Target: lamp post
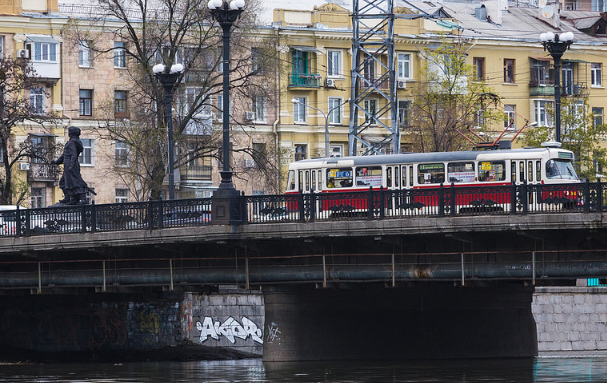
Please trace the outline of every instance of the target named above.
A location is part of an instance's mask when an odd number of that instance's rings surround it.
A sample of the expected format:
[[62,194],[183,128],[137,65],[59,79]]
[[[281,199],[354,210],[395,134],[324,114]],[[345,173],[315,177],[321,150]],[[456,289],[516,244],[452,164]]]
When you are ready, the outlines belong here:
[[[321,110],[308,104],[304,104],[304,105],[321,113],[325,120],[325,158],[330,156],[329,150],[330,152],[329,138],[328,119],[331,114],[334,110],[339,108],[344,105],[350,101],[348,98],[347,100],[332,108],[326,114]],[[299,100],[294,98],[290,101],[295,105],[298,105],[302,103]]]
[[245,0],[233,0],[229,3],[223,0],[211,0],[207,3],[212,16],[220,25],[222,29],[223,51],[223,127],[222,160],[221,182],[218,189],[214,194],[214,207],[212,207],[212,222],[219,224],[234,223],[240,223],[240,209],[237,202],[238,192],[235,188],[232,181],[232,172],[230,168],[230,158],[229,99],[230,94],[229,75],[230,47],[231,29],[234,23],[239,17],[243,11],[245,4]]
[[184,68],[182,64],[176,64],[169,67],[162,64],[157,64],[152,69],[155,76],[164,89],[165,97],[165,122],[167,126],[168,138],[168,172],[169,194],[169,200],[173,200],[175,196],[174,193],[174,151],[173,136],[172,113],[173,93],[176,86],[176,83]]
[[555,120],[556,127],[555,140],[560,143],[561,141],[560,127],[561,123],[560,119],[561,105],[560,78],[561,64],[561,59],[565,51],[569,48],[573,41],[574,35],[572,32],[566,32],[559,35],[552,32],[547,32],[540,35],[540,39],[544,47],[544,50],[549,52],[554,60],[555,76]]

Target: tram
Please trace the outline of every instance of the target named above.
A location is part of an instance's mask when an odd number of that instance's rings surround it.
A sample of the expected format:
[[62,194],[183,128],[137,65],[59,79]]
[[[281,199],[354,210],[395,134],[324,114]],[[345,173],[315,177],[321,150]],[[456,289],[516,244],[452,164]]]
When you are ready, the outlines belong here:
[[[574,157],[573,152],[560,148],[560,143],[546,143],[540,148],[506,149],[447,152],[421,153],[408,153],[389,155],[321,158],[298,161],[290,164],[286,194],[305,193],[325,193],[359,191],[372,189],[401,190],[436,189],[442,187],[463,187],[532,184],[564,184],[581,182],[576,173],[573,165]],[[572,191],[560,191],[558,197],[567,199],[569,204],[577,204],[577,188],[572,187]],[[470,201],[458,201],[457,205],[465,205]]]

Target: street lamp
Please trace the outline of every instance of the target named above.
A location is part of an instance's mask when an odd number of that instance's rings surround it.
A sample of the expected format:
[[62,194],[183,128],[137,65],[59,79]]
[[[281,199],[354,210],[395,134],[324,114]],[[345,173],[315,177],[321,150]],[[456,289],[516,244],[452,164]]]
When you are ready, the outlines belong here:
[[172,114],[173,92],[176,86],[177,81],[184,69],[183,65],[179,64],[175,64],[170,67],[161,64],[157,64],[152,68],[154,75],[161,85],[163,86],[165,95],[165,122],[167,126],[168,136],[168,171],[169,193],[169,200],[173,200],[175,196],[174,195],[174,150],[173,137]]
[[[321,113],[325,120],[325,156],[328,157],[330,156],[329,134],[328,123],[328,119],[331,114],[334,110],[339,108],[344,105],[350,101],[350,99],[348,99],[338,105],[333,107],[334,108],[329,109],[328,113],[326,114],[321,110],[308,104],[304,104],[304,105]],[[290,101],[295,105],[301,104],[300,100],[295,98]]]
[[232,181],[232,172],[230,168],[230,152],[229,107],[230,103],[229,98],[230,94],[229,77],[229,70],[231,29],[234,23],[239,17],[243,11],[245,4],[245,0],[233,0],[229,3],[223,0],[211,0],[207,3],[212,16],[220,25],[223,31],[223,63],[223,131],[222,156],[223,166],[220,172],[221,178],[221,182],[218,189],[214,194],[214,207],[212,207],[212,222],[219,224],[236,223],[240,221],[240,209],[237,202],[238,192],[235,188]]
[[557,142],[561,142],[560,131],[560,126],[561,122],[560,120],[561,104],[560,81],[561,59],[565,51],[569,48],[573,41],[574,35],[572,32],[566,32],[559,35],[552,32],[547,32],[540,35],[540,39],[544,47],[544,50],[549,52],[553,58],[555,71],[555,116],[556,130],[555,139]]

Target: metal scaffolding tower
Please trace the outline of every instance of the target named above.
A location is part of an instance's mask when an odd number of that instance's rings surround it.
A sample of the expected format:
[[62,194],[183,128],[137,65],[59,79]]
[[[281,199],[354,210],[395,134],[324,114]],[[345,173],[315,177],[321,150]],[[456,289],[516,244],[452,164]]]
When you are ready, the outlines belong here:
[[[363,155],[380,154],[392,143],[392,153],[400,153],[400,131],[398,124],[396,97],[395,53],[394,40],[394,23],[395,17],[393,0],[353,0],[353,61],[351,77],[351,92],[349,142],[349,155],[354,156],[358,154],[357,147],[360,142]],[[412,9],[416,9],[420,13],[407,15],[399,13],[398,18],[410,19],[428,16],[424,12],[404,1]],[[372,143],[369,139],[369,128],[378,129],[384,128],[388,133],[375,136]],[[359,111],[366,117],[359,123],[358,119]],[[391,118],[389,125],[385,123],[387,115]]]

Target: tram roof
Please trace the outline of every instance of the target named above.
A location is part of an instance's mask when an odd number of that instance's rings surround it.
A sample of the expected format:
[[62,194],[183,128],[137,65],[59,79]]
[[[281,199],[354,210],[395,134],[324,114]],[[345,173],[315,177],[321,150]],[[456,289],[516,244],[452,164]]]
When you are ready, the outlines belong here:
[[[307,167],[311,164],[321,164],[325,166],[367,166],[400,163],[416,163],[453,161],[503,159],[512,158],[519,159],[526,158],[529,153],[542,153],[556,148],[526,148],[522,149],[505,149],[485,151],[468,151],[446,152],[416,153],[408,153],[385,155],[361,156],[337,157],[309,159],[291,163],[297,167]],[[563,149],[555,149],[559,151],[567,151]]]

